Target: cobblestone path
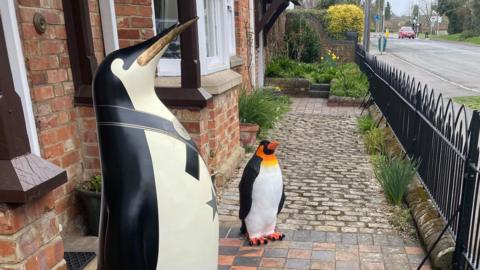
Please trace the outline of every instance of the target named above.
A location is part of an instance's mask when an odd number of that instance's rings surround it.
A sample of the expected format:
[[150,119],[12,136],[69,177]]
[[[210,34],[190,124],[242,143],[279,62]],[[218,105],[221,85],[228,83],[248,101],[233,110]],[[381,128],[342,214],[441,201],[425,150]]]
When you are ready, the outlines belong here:
[[[285,184],[286,201],[283,211],[279,216],[278,225],[280,229],[297,229],[333,232],[358,233],[392,233],[393,229],[386,217],[387,202],[377,181],[374,177],[368,155],[356,127],[356,117],[359,113],[359,109],[348,107],[326,107],[326,99],[297,98],[292,105],[292,109],[272,133],[271,138],[281,142],[276,155],[281,165]],[[243,168],[222,193],[219,208],[221,221],[229,224],[238,222],[238,184]]]

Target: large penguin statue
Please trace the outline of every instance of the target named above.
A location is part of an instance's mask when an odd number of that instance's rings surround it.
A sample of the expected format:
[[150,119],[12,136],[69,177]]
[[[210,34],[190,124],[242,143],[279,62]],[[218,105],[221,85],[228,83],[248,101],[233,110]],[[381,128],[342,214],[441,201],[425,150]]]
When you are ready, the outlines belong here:
[[94,105],[97,117],[103,179],[99,253],[98,269],[109,270],[151,270],[155,269],[178,270],[208,270],[217,269],[218,251],[218,218],[215,194],[208,170],[195,145],[189,135],[174,116],[157,97],[154,90],[154,77],[159,60],[172,40],[198,19],[193,19],[183,24],[174,26],[140,44],[112,52],[103,61],[99,67],[94,80]]
[[249,241],[250,245],[258,245],[266,243],[270,240],[283,240],[284,235],[276,231],[277,214],[282,210],[285,198],[282,175],[279,164],[274,152],[278,145],[278,142],[265,140],[261,142],[256,151],[245,167],[239,186],[240,202],[239,217],[242,222],[241,232],[247,236]]

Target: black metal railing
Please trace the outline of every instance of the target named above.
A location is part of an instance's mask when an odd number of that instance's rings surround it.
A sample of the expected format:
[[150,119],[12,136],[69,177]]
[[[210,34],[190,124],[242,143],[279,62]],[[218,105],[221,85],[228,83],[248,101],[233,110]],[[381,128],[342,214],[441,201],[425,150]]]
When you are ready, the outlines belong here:
[[380,61],[376,57],[366,53],[361,47],[357,46],[356,51],[356,62],[367,75],[370,82],[370,96],[381,111],[409,158],[419,160],[418,175],[438,210],[456,241],[456,251],[454,257],[454,269],[480,269],[480,215],[479,146],[480,114],[476,111],[469,111],[463,106],[456,105],[451,99],[446,99],[406,74]]

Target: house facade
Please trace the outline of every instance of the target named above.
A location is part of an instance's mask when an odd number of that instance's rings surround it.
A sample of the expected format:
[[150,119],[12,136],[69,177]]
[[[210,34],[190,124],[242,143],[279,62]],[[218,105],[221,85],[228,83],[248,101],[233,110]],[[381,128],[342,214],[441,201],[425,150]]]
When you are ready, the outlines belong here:
[[241,89],[250,90],[261,85],[262,57],[263,46],[258,44],[265,26],[273,23],[276,15],[290,1],[214,0],[1,0],[0,5],[0,264],[0,269],[66,269],[63,253],[63,234],[83,234],[85,226],[75,190],[79,183],[101,173],[95,115],[92,106],[91,87],[96,68],[105,56],[114,50],[136,44],[153,36],[167,27],[195,16],[199,17],[198,25],[182,34],[181,38],[172,43],[159,64],[155,86],[158,96],[180,120],[195,141],[215,180],[216,187],[221,188],[226,179],[230,177],[244,155],[239,138],[238,97]]

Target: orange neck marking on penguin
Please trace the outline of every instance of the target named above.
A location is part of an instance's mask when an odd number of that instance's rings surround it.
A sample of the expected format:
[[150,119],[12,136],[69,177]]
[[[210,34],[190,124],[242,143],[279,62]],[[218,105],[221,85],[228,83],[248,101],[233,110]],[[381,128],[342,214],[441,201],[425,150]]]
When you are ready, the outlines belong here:
[[264,153],[264,146],[262,145],[257,149],[256,154],[258,157],[262,158],[261,166],[269,166],[267,167],[273,166],[277,166],[278,164],[275,154],[268,155]]

